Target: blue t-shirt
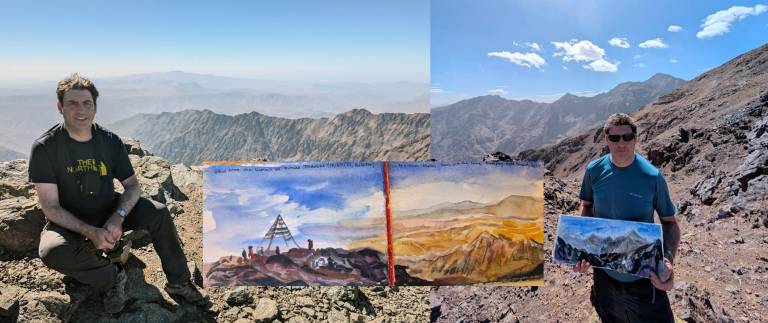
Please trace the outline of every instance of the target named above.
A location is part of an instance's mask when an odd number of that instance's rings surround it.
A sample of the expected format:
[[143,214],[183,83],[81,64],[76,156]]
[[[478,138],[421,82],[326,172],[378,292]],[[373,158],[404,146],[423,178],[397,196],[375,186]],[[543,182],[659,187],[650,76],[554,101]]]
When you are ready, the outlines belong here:
[[[588,164],[581,187],[580,196],[581,200],[593,202],[593,213],[595,217],[652,223],[654,222],[654,210],[662,217],[672,217],[676,212],[676,208],[670,197],[667,184],[661,172],[646,159],[636,153],[634,161],[628,167],[619,167],[612,163],[610,153],[592,161]],[[604,269],[606,273],[615,279],[625,282],[637,281],[641,278],[611,270]]]

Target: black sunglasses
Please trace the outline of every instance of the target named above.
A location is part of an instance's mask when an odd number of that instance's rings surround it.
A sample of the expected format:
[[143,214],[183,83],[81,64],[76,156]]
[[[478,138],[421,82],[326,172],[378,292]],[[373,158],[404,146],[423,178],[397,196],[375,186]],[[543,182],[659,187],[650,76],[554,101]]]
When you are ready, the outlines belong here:
[[626,143],[635,139],[635,133],[626,133],[622,135],[607,135],[609,141],[614,142],[619,142],[622,138]]

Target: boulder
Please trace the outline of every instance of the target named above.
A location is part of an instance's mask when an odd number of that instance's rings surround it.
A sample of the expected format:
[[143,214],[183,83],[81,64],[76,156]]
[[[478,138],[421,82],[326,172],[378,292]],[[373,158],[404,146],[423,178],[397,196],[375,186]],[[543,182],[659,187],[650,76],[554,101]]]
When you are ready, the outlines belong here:
[[748,188],[748,182],[754,178],[759,176],[768,174],[768,149],[759,149],[751,152],[738,167],[735,172],[735,177],[741,184],[742,191],[746,191]]
[[175,313],[172,313],[157,303],[142,303],[139,305],[131,308],[130,310],[121,312],[118,319],[119,322],[141,323],[146,322],[173,322],[179,319]]
[[129,155],[135,155],[139,157],[152,156],[150,152],[142,148],[139,140],[131,138],[123,138],[122,140],[124,144]]
[[22,159],[4,162],[0,162],[0,199],[4,199],[14,197],[25,197],[30,198],[35,195],[34,185],[28,182],[28,169],[26,160]]
[[331,301],[341,301],[345,302],[354,303],[359,299],[361,295],[361,291],[356,287],[351,287],[331,286],[333,287],[326,288],[324,292],[324,296]]
[[342,310],[337,310],[331,309],[327,314],[327,316],[326,321],[330,323],[349,323],[350,321],[349,317],[347,312]]
[[17,322],[19,311],[19,300],[23,297],[27,290],[23,288],[15,286],[3,286],[0,290],[0,322]]
[[693,285],[685,282],[675,293],[676,303],[681,304],[683,310],[678,314],[678,318],[686,322],[716,322],[721,323],[730,322],[734,322],[724,310],[720,309],[717,305],[712,302],[709,291],[704,290],[700,290]]
[[255,308],[251,314],[252,316],[251,318],[253,322],[258,322],[256,323],[265,322],[263,323],[271,322],[278,318],[279,313],[278,309],[277,304],[274,300],[267,298],[260,298]]
[[231,306],[240,306],[252,303],[253,302],[253,298],[248,291],[246,287],[241,286],[225,294],[225,298],[227,303]]
[[176,164],[171,166],[171,173],[173,178],[173,182],[184,194],[189,195],[196,191],[200,191],[202,186],[202,172],[200,171],[194,170],[187,166],[182,164]]
[[285,322],[288,323],[308,323],[312,321],[302,316],[294,316],[292,317]]
[[182,201],[188,198],[174,183],[169,163],[160,157],[152,156],[136,157],[138,156],[130,156],[132,165],[136,171],[140,183],[142,187],[142,196],[149,198],[162,203],[167,203],[171,199],[178,201]]
[[20,196],[0,200],[0,248],[12,255],[20,255],[36,251],[38,247],[40,237],[40,233],[45,223],[45,218],[36,197],[31,198]]
[[768,175],[762,175],[752,179],[748,183],[748,187],[747,191],[742,193],[735,197],[731,203],[731,207],[740,211],[743,215],[745,217],[758,226],[760,225],[768,227],[768,193]]
[[51,291],[43,291],[39,292],[27,292],[21,301],[27,304],[22,307],[20,314],[20,321],[61,322],[67,322],[71,316],[73,311],[77,305],[71,305],[69,295]]
[[706,205],[711,205],[717,199],[714,195],[715,192],[722,179],[722,176],[713,176],[711,175],[706,178],[699,181],[691,188],[690,193],[695,196],[698,197],[701,202]]

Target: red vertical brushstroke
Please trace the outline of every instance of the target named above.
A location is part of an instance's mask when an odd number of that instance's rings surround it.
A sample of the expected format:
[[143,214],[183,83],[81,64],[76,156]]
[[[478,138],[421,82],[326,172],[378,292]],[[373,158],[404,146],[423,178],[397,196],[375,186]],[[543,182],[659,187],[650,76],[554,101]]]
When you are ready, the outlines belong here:
[[391,212],[390,203],[390,190],[389,183],[388,166],[388,162],[384,161],[383,164],[384,190],[385,196],[386,226],[387,234],[387,242],[388,264],[388,277],[390,286],[394,286],[395,282],[394,261],[393,249],[392,234]]

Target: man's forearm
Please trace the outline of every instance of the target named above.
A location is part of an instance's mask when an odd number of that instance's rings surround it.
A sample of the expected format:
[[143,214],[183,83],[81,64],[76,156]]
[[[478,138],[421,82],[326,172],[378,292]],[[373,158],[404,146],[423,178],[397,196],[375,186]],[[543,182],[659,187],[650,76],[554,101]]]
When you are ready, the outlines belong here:
[[675,222],[662,222],[662,226],[663,234],[665,255],[670,261],[674,263],[681,236],[679,225]]
[[593,204],[591,203],[588,204],[583,201],[582,200],[581,207],[581,216],[585,216],[590,217],[594,216],[592,206],[593,208]]
[[46,206],[42,208],[46,218],[55,224],[64,228],[78,233],[86,237],[91,238],[96,228],[84,222],[62,207],[57,205],[55,206]]
[[137,202],[140,196],[140,191],[139,186],[137,181],[137,184],[126,187],[118,202],[118,208],[121,208],[127,212],[125,213],[130,213],[133,208]]

